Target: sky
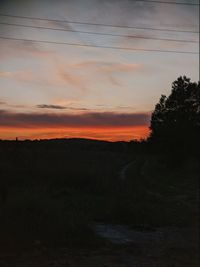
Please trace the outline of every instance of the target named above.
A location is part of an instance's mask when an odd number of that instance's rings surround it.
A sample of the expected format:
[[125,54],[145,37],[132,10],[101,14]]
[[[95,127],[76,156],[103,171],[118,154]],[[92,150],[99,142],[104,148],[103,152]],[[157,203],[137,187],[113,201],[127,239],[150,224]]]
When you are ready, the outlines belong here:
[[[174,4],[129,0],[44,0],[8,0],[0,2],[0,139],[24,139],[75,138],[88,138],[113,141],[140,139],[148,137],[151,114],[162,93],[169,96],[172,82],[182,75],[190,77],[192,81],[199,81],[199,59],[198,54],[186,53],[174,53],[165,51],[190,52],[198,52],[199,10],[198,6]],[[185,0],[181,2],[196,3],[198,2]],[[122,49],[112,49],[111,47],[124,48]],[[112,27],[107,25],[120,26],[124,27]],[[40,42],[36,41],[48,41],[53,43]],[[152,51],[150,50],[160,50],[165,52]],[[186,40],[180,43],[176,40]],[[36,18],[31,19],[22,17]]]

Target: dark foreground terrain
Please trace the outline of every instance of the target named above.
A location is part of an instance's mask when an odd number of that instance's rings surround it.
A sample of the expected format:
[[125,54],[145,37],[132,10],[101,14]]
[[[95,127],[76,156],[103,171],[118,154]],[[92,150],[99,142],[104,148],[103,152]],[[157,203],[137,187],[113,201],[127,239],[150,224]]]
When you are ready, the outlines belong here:
[[4,267],[69,266],[114,266],[183,267],[199,267],[198,256],[198,182],[200,170],[199,156],[168,155],[151,149],[145,143],[125,142],[112,143],[99,141],[76,139],[67,140],[22,141],[0,141],[0,231],[0,266]]

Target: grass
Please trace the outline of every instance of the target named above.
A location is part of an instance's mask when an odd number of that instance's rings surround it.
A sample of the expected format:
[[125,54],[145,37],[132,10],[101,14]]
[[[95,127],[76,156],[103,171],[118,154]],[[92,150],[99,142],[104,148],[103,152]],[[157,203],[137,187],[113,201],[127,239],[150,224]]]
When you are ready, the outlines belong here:
[[127,189],[125,196],[127,200],[126,204],[123,204],[130,210],[125,214],[131,214],[132,218],[134,218],[134,223],[143,223],[147,225],[158,226],[192,226],[197,225],[198,219],[198,201],[197,197],[198,193],[198,181],[200,169],[198,160],[194,158],[186,160],[174,168],[169,167],[167,158],[163,155],[144,155],[138,158],[137,169],[134,164],[129,169],[127,173],[126,187]]

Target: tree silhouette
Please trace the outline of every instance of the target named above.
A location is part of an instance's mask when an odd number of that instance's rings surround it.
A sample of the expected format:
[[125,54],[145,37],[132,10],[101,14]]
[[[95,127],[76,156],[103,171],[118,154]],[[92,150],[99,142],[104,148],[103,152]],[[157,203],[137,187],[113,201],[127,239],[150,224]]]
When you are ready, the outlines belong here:
[[164,144],[172,146],[176,146],[178,148],[183,147],[183,146],[188,148],[190,147],[193,149],[199,145],[200,133],[200,83],[191,82],[190,79],[185,76],[182,76],[172,83],[172,89],[171,94],[167,97],[164,95],[161,96],[159,103],[156,104],[155,109],[152,114],[150,130],[151,130],[150,140],[156,143]]

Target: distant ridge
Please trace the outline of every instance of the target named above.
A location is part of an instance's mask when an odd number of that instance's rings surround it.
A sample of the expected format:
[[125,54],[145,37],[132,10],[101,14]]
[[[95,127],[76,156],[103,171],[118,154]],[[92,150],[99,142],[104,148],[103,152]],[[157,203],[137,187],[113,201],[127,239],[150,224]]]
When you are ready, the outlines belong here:
[[21,140],[15,141],[17,140],[0,140],[0,147],[3,147],[8,145],[12,150],[12,148],[27,149],[34,149],[53,150],[58,151],[56,150],[62,151],[60,150],[79,151],[83,150],[94,151],[100,151],[121,152],[126,151],[130,149],[138,147],[138,144],[140,147],[140,142],[134,141],[117,141],[113,142],[104,140],[89,139],[85,138],[53,138],[55,139],[51,139]]
[[12,140],[0,139],[0,141],[17,142],[15,141],[24,142],[72,142],[77,143],[75,142],[86,143],[128,143],[133,141],[134,140],[128,141],[112,141],[96,139],[84,138],[62,138],[42,139],[21,139],[20,141],[19,137],[17,140],[15,139]]

